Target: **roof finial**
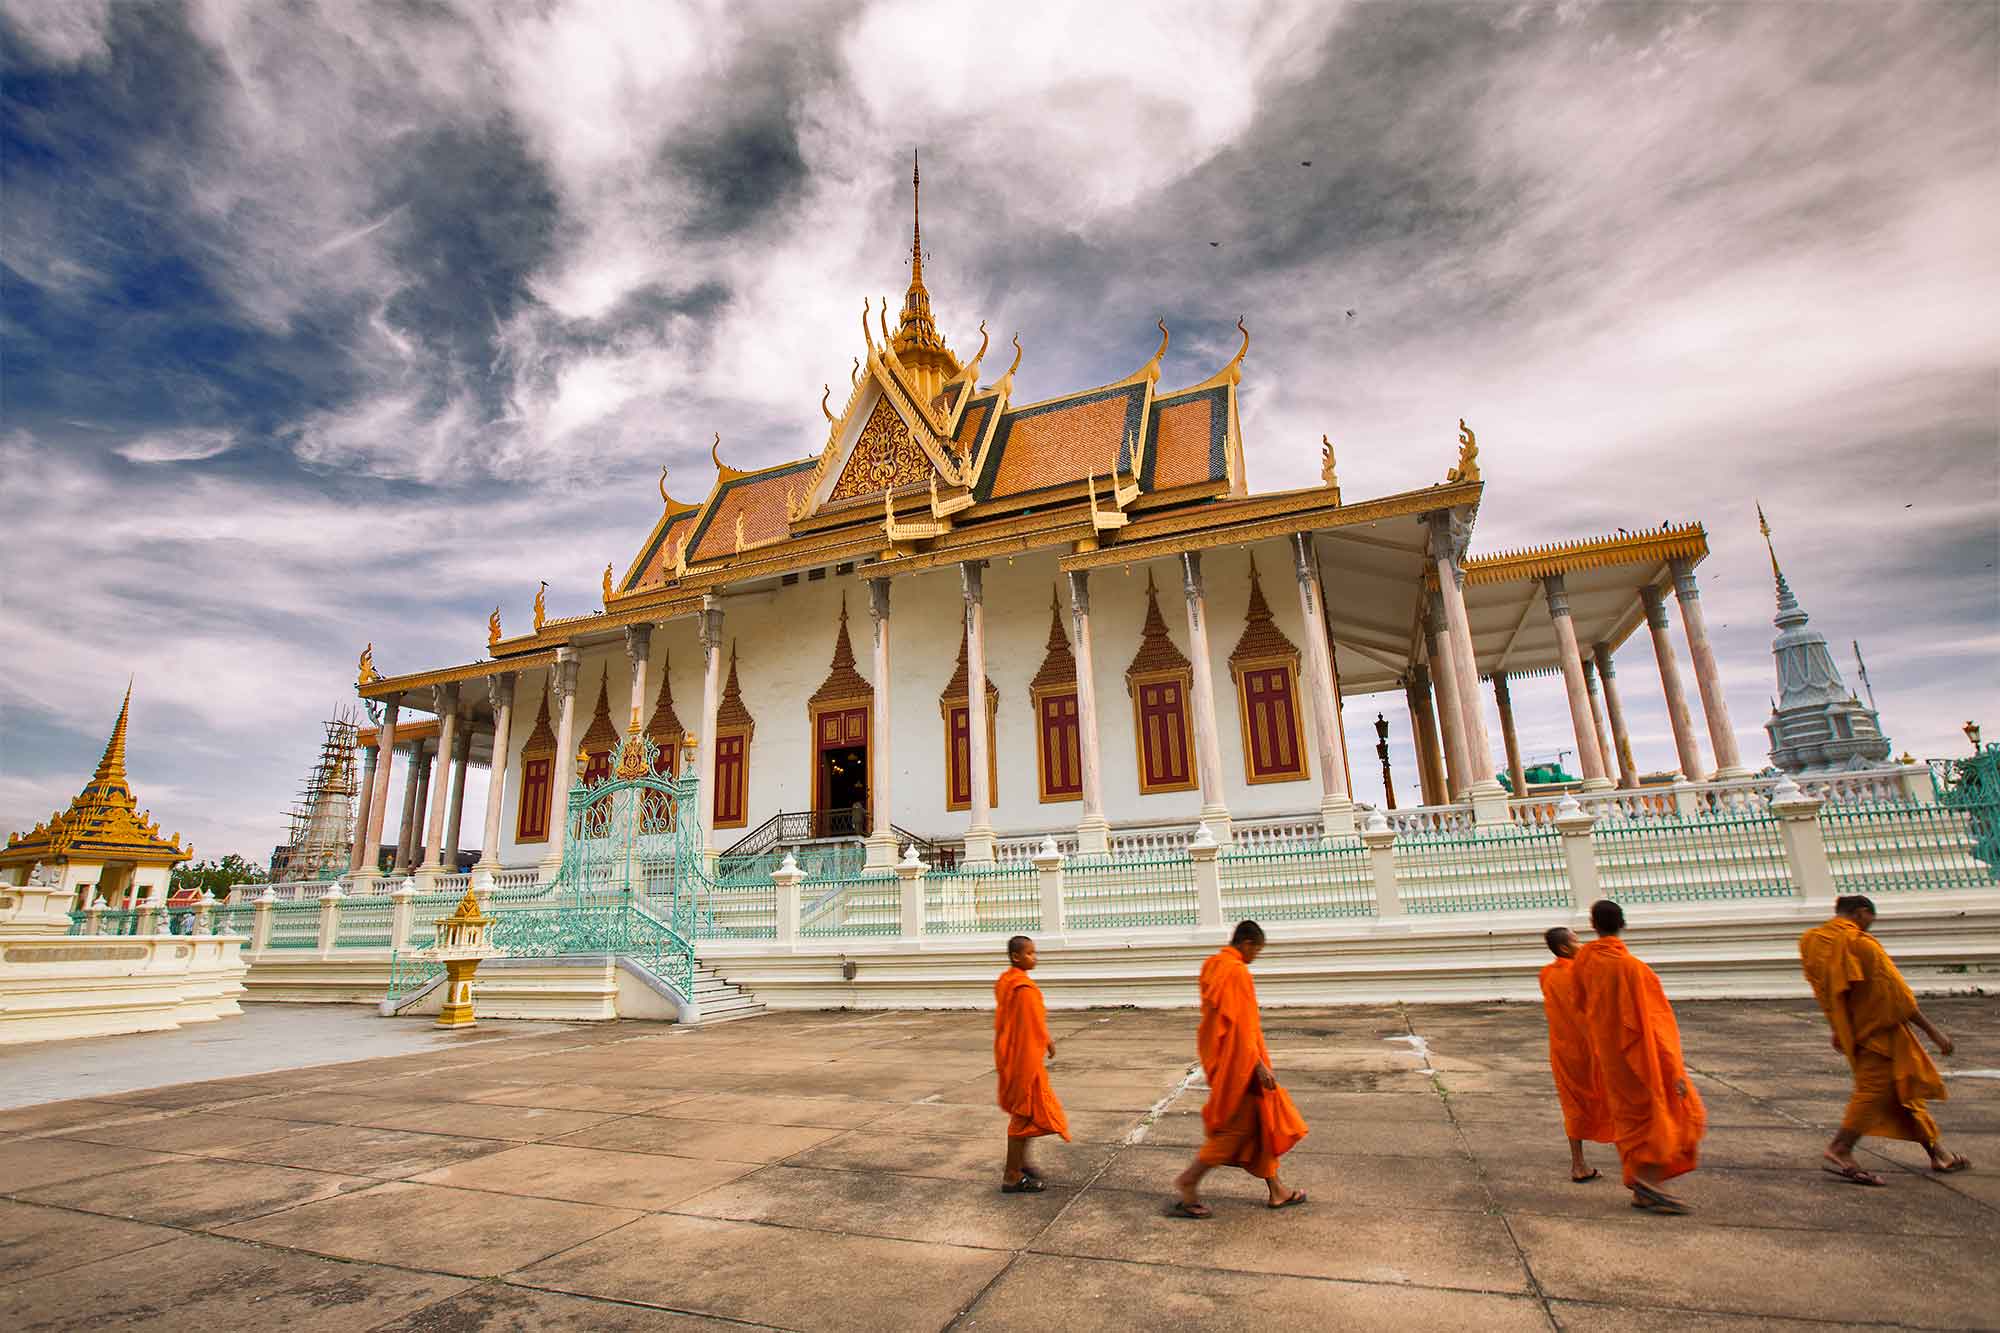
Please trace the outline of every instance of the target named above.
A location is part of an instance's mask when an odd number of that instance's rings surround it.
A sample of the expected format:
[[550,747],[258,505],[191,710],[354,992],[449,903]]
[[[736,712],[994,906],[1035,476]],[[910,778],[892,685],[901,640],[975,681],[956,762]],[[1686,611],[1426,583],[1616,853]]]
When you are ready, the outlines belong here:
[[1756,502],[1756,510],[1759,520],[1760,531],[1765,540],[1775,580],[1782,580],[1782,574],[1772,541],[1772,532],[1761,506],[1761,502]]
[[128,785],[126,773],[126,740],[132,684],[128,677],[128,685],[120,711],[93,779],[93,784],[101,785],[111,781],[123,786]]
[[913,236],[911,257],[913,289],[922,287],[922,257],[920,219],[920,175],[917,150],[913,148]]

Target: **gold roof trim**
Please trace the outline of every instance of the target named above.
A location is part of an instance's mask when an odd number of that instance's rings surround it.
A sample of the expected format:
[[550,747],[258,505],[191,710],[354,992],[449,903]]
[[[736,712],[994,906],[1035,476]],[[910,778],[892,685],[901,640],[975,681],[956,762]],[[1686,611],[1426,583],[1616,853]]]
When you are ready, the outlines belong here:
[[1574,571],[1620,565],[1652,565],[1676,558],[1699,560],[1709,553],[1705,530],[1699,521],[1634,533],[1623,533],[1549,544],[1468,558],[1465,565],[1467,583],[1482,584],[1541,578]]
[[[547,650],[391,677],[381,677],[357,691],[361,698],[378,700],[426,686],[455,683],[554,663],[556,650],[552,647]],[[595,624],[603,624],[608,619],[602,615],[588,618]]]

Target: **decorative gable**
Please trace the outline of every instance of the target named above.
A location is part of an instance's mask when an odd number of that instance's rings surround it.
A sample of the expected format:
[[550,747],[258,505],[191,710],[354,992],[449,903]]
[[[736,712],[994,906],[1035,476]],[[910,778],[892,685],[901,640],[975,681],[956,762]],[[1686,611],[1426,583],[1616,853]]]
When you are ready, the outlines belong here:
[[931,460],[885,397],[879,397],[826,500],[832,502],[928,482],[935,473]]

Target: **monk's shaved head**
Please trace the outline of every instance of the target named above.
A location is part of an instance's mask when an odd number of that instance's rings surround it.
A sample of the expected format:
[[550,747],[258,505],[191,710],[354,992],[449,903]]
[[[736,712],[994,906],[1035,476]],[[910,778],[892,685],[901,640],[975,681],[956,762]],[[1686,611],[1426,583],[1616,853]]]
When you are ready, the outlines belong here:
[[1015,956],[1024,952],[1032,943],[1031,937],[1023,935],[1017,935],[1010,938],[1007,942],[1007,951],[1010,956]]
[[1876,913],[1876,908],[1871,899],[1863,895],[1845,895],[1837,898],[1834,905],[1836,913],[1843,916],[1857,916],[1864,912],[1872,915]]
[[1592,927],[1600,936],[1614,936],[1622,932],[1626,925],[1625,915],[1621,906],[1609,899],[1601,899],[1591,905],[1590,916]]
[[1569,927],[1557,926],[1546,931],[1544,937],[1545,943],[1552,953],[1559,957],[1570,957],[1577,952],[1576,939],[1573,931]]
[[1252,920],[1245,920],[1238,923],[1234,930],[1230,941],[1231,945],[1240,946],[1245,944],[1262,945],[1265,941],[1265,932],[1259,924]]

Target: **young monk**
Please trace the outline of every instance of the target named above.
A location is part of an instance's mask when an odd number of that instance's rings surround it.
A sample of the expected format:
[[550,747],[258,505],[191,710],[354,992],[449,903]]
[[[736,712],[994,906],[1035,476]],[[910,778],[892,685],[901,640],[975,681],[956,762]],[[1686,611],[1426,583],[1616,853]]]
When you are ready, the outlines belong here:
[[1908,1140],[1923,1145],[1935,1172],[1946,1173],[1968,1169],[1970,1160],[1943,1147],[1938,1126],[1925,1107],[1926,1099],[1943,1099],[1948,1095],[1937,1070],[1909,1028],[1913,1025],[1925,1033],[1943,1056],[1953,1053],[1953,1042],[1922,1013],[1913,994],[1884,948],[1868,933],[1877,915],[1872,901],[1861,895],[1838,897],[1831,921],[1803,932],[1799,944],[1803,970],[1832,1029],[1832,1045],[1848,1059],[1855,1084],[1839,1131],[1825,1150],[1823,1169],[1852,1183],[1879,1187],[1886,1183],[1879,1175],[1861,1168],[1853,1159],[1852,1150],[1863,1134]]
[[1580,946],[1575,933],[1565,926],[1545,931],[1545,942],[1555,958],[1538,973],[1549,1031],[1549,1059],[1561,1107],[1571,1155],[1570,1178],[1573,1183],[1587,1183],[1601,1178],[1601,1172],[1588,1166],[1583,1155],[1583,1141],[1608,1142],[1613,1141],[1601,1080],[1597,1072],[1580,1005],[1574,961]]
[[1055,1049],[1047,1027],[1045,1005],[1038,987],[1028,975],[1037,965],[1036,945],[1028,936],[1013,936],[1008,943],[1009,966],[995,982],[995,1063],[998,1074],[998,1106],[1009,1113],[1002,1193],[1035,1193],[1046,1188],[1042,1176],[1028,1165],[1027,1152],[1030,1139],[1054,1133],[1070,1140],[1065,1112],[1052,1090],[1044,1060],[1054,1059]]
[[1687,1080],[1676,1019],[1656,974],[1630,954],[1620,935],[1625,926],[1625,915],[1617,903],[1602,899],[1591,906],[1591,921],[1598,938],[1578,951],[1575,968],[1585,1021],[1604,1093],[1613,1138],[1619,1150],[1624,1183],[1633,1193],[1633,1206],[1669,1214],[1688,1214],[1690,1206],[1661,1188],[1663,1183],[1694,1169],[1707,1115],[1697,1091]]
[[1200,975],[1201,1017],[1197,1045],[1210,1092],[1202,1113],[1206,1140],[1191,1165],[1175,1179],[1179,1197],[1170,1211],[1177,1216],[1205,1220],[1213,1211],[1198,1196],[1199,1182],[1212,1167],[1234,1165],[1267,1183],[1270,1209],[1290,1207],[1307,1202],[1306,1191],[1286,1189],[1279,1177],[1278,1158],[1308,1134],[1307,1125],[1275,1078],[1262,1032],[1255,990],[1248,968],[1266,944],[1264,932],[1256,922],[1246,920],[1236,925],[1230,944],[1206,961]]

